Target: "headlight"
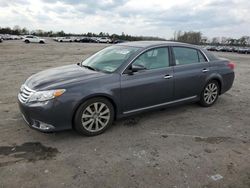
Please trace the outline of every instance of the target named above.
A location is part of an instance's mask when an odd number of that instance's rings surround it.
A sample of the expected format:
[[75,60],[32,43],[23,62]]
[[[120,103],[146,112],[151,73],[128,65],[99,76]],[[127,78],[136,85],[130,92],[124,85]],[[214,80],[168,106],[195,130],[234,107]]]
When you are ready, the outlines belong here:
[[54,98],[57,97],[61,96],[66,90],[64,89],[60,89],[56,90],[52,90],[42,91],[38,91],[31,95],[29,101],[30,102],[41,102],[49,100]]

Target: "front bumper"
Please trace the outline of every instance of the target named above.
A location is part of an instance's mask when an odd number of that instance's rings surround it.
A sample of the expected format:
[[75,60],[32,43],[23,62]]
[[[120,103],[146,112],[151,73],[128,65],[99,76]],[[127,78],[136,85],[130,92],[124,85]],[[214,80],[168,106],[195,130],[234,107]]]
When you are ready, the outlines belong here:
[[63,107],[63,104],[60,106],[58,101],[54,101],[52,100],[45,103],[23,103],[18,100],[19,109],[20,109],[22,116],[24,120],[28,125],[30,127],[34,129],[38,130],[42,132],[51,132],[63,130],[70,129],[72,128],[71,121],[71,117],[68,112],[68,114],[67,114]]

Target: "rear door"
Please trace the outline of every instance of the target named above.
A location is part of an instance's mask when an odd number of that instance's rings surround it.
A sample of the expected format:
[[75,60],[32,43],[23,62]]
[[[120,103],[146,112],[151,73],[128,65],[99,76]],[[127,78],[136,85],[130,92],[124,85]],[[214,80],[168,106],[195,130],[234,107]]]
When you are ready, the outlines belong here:
[[140,55],[132,64],[134,66],[142,66],[146,68],[145,70],[141,70],[132,74],[128,74],[124,72],[121,77],[121,99],[123,111],[125,114],[128,113],[138,111],[144,108],[150,108],[157,105],[173,100],[173,68],[174,67],[170,66],[169,49],[166,47],[159,47],[147,51]]
[[193,48],[178,46],[173,46],[172,49],[175,64],[174,67],[174,96],[176,100],[186,98],[192,97],[199,96],[204,86],[206,78],[208,75],[210,70],[209,69],[209,64],[207,59],[201,51],[197,49]]

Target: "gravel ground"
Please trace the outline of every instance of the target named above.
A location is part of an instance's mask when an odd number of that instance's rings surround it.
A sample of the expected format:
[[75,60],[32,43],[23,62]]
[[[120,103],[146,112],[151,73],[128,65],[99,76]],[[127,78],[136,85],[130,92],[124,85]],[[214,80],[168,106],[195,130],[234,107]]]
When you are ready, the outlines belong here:
[[213,107],[203,108],[196,104],[188,104],[176,107],[143,114],[118,121],[104,134],[94,137],[83,137],[72,131],[47,134],[38,132],[27,127],[20,115],[16,101],[16,97],[20,86],[31,74],[52,67],[80,62],[90,54],[104,48],[105,44],[61,43],[57,43],[49,40],[47,44],[25,44],[20,41],[5,41],[0,44],[0,129],[0,187],[116,187],[159,187],[194,188],[207,187],[250,188],[250,182],[250,55],[242,55],[231,53],[217,53],[217,55],[233,60],[236,64],[236,78],[233,88],[228,92],[220,97],[218,101]]

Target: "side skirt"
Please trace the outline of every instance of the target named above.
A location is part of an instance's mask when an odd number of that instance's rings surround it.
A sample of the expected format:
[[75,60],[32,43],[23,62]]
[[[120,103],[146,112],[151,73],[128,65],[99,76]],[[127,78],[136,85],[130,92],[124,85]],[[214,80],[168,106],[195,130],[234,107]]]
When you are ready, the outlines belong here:
[[172,105],[188,101],[195,101],[193,100],[198,99],[198,96],[192,96],[190,97],[184,98],[168,102],[159,104],[146,107],[136,109],[128,111],[123,112],[123,115],[127,116],[127,115],[143,111],[148,110],[155,109],[161,107]]

